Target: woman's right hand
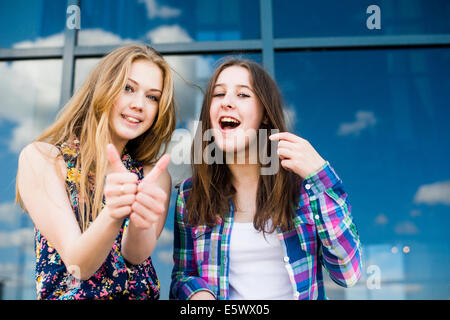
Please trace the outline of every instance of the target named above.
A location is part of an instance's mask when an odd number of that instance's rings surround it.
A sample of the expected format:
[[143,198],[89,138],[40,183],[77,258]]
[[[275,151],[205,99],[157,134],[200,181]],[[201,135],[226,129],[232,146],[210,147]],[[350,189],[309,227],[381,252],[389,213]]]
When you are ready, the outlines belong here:
[[106,177],[104,189],[105,203],[109,216],[117,220],[123,219],[129,216],[132,211],[131,207],[135,200],[137,191],[137,185],[138,179],[137,175],[128,171],[123,164],[116,149],[113,144],[107,144],[107,154],[110,170]]

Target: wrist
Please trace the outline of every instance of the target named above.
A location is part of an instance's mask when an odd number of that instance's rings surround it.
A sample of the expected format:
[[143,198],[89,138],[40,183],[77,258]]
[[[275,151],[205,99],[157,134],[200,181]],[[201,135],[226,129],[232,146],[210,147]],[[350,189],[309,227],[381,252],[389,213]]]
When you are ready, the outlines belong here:
[[153,252],[156,245],[156,235],[155,226],[153,225],[148,228],[143,229],[135,225],[132,221],[132,219],[128,219],[124,226],[121,251],[125,259],[133,265],[137,265],[143,263]]
[[328,162],[323,159],[322,160],[317,162],[314,166],[312,166],[310,170],[307,171],[302,177],[302,178],[306,180],[322,171]]
[[106,224],[115,226],[120,225],[124,222],[125,218],[126,217],[116,217],[110,213],[112,212],[108,206],[105,206],[100,212],[97,218],[98,219],[99,218]]

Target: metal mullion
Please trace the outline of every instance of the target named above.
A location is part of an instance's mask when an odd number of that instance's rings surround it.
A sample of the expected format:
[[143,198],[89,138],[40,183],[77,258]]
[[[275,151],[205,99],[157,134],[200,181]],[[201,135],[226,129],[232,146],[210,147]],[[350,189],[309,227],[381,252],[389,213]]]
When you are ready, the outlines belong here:
[[[66,24],[64,34],[63,60],[62,77],[60,100],[59,106],[62,108],[72,95],[74,83],[74,81],[75,53],[74,55],[77,39],[77,28],[69,29]],[[80,2],[79,0],[67,0],[67,6],[75,5],[79,6]]]
[[41,48],[23,48],[17,49],[19,48],[6,48],[0,49],[0,61],[22,60],[35,59],[61,59],[63,55],[63,47],[45,47]]
[[[262,48],[262,44],[261,40],[245,40],[240,41],[229,41],[199,42],[177,43],[163,43],[149,44],[159,52],[164,55],[181,54],[197,54],[220,53],[237,52],[235,51],[244,52],[259,52]],[[76,46],[74,54],[76,58],[98,57],[104,55],[121,46],[125,45],[125,43],[115,45],[99,46]]]
[[450,34],[444,34],[442,35],[419,35],[385,36],[371,36],[349,37],[297,38],[280,38],[274,39],[274,47],[276,51],[303,49],[343,49],[341,50],[354,49],[400,48],[403,47],[411,48],[417,47],[427,47],[446,46],[450,45]]
[[260,0],[260,24],[261,28],[262,50],[262,55],[263,65],[266,71],[274,77],[275,76],[274,55],[273,23],[272,0]]

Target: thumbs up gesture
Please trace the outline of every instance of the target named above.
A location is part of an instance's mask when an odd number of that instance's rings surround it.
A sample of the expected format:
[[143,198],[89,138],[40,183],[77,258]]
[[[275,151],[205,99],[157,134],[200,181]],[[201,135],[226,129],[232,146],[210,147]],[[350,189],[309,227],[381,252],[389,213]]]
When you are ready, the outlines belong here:
[[159,221],[161,216],[164,215],[167,209],[166,206],[168,202],[168,195],[162,188],[158,182],[161,175],[167,167],[170,161],[170,155],[163,155],[152,169],[139,184],[137,188],[136,199],[132,206],[132,212],[130,216],[130,222],[132,223],[141,229],[147,229],[152,225]]
[[160,216],[166,212],[166,204],[168,199],[168,195],[161,187],[158,183],[159,178],[170,162],[170,155],[164,155],[138,185],[138,179],[137,175],[128,171],[123,164],[116,149],[113,144],[107,144],[107,155],[111,170],[107,176],[104,189],[105,201],[109,211],[110,216],[116,219],[122,219],[129,216],[132,223],[140,229],[147,229],[153,224],[159,220]]
[[138,179],[137,175],[128,171],[123,164],[117,151],[113,144],[107,144],[107,156],[110,166],[111,171],[107,174],[104,189],[105,203],[111,217],[118,220],[127,217],[132,211],[131,205],[132,206],[136,199],[137,185]]

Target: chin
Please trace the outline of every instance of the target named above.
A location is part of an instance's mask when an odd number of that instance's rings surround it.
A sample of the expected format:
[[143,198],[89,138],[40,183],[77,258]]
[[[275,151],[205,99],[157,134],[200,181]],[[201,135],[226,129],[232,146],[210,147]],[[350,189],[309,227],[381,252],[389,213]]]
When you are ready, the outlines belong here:
[[229,140],[225,139],[218,138],[220,139],[216,139],[215,143],[218,149],[225,153],[238,153],[247,150],[249,145],[244,142],[238,142],[234,141],[231,139]]

